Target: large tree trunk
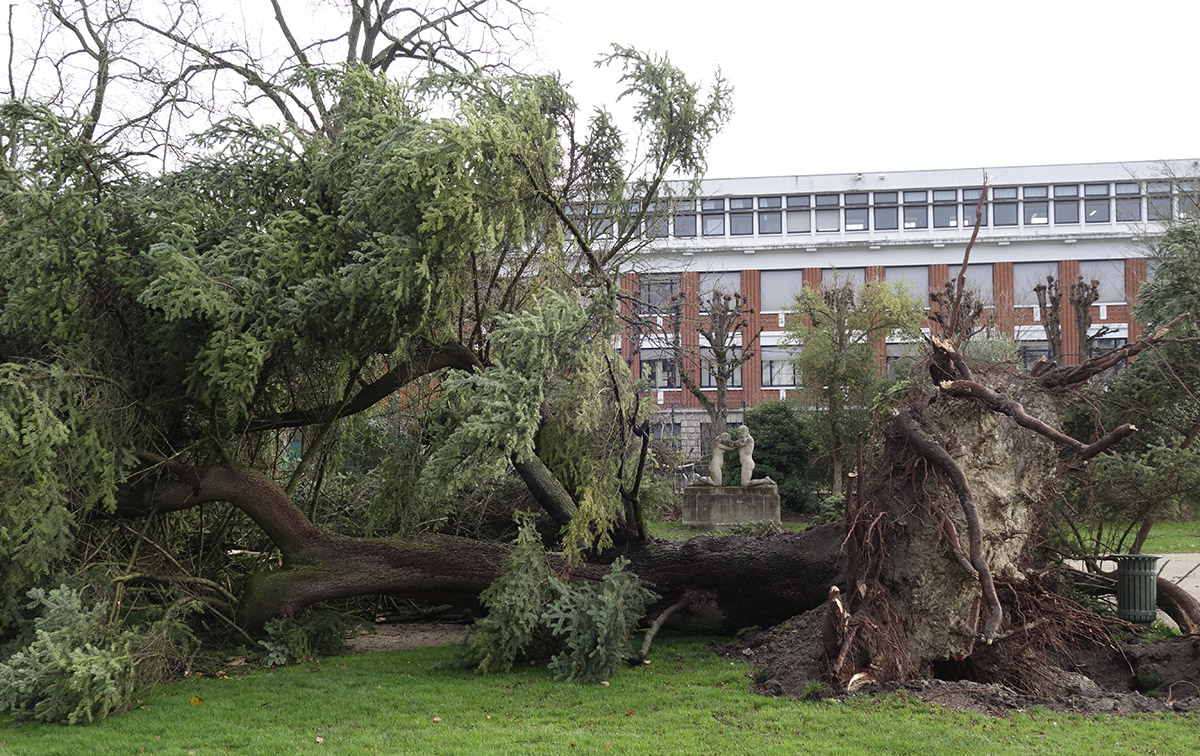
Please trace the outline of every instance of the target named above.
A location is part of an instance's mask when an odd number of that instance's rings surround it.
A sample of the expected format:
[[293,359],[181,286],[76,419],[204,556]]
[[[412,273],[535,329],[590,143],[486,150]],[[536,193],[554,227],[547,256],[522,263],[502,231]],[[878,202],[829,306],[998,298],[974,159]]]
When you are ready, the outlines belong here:
[[[137,501],[126,501],[123,514],[138,515],[177,510],[212,501],[228,501],[242,510],[266,532],[283,556],[282,567],[251,577],[240,598],[237,618],[244,627],[255,629],[274,617],[290,615],[314,602],[367,594],[379,594],[465,606],[477,606],[479,594],[497,577],[508,549],[503,545],[447,536],[431,536],[403,541],[351,539],[330,534],[314,526],[273,481],[256,471],[223,467],[197,470],[145,454],[143,460],[161,465],[169,475],[144,491]],[[698,537],[684,543],[648,539],[602,555],[583,565],[570,567],[560,558],[552,558],[553,569],[579,580],[600,580],[612,559],[622,553],[630,559],[630,568],[661,596],[662,608],[687,595],[688,609],[674,613],[668,626],[698,631],[731,631],[750,625],[771,625],[821,604],[830,585],[842,578],[843,525],[826,525],[797,534],[767,538],[729,537]]]
[[[1059,431],[1056,393],[1087,381],[1093,375],[1142,350],[1164,336],[1169,326],[1117,352],[1096,357],[1079,365],[1018,374],[994,366],[977,378],[952,343],[935,336],[929,365],[934,388],[918,392],[892,415],[883,452],[868,472],[868,486],[850,520],[847,540],[850,613],[844,616],[830,601],[841,627],[828,645],[839,647],[833,672],[844,681],[865,668],[877,679],[911,677],[934,662],[967,660],[981,641],[989,644],[1044,623],[1045,617],[1030,619],[1039,600],[1052,603],[1048,594],[1022,574],[1026,567],[1050,567],[1026,550],[1056,479],[1060,448],[1072,454],[1077,462],[1089,460],[1137,430],[1126,424],[1088,445]],[[1063,608],[1056,621],[1062,637],[1096,628],[1083,612]],[[1015,616],[1007,616],[997,584],[1025,607],[1009,607]],[[1165,596],[1179,613],[1191,610],[1169,590]]]

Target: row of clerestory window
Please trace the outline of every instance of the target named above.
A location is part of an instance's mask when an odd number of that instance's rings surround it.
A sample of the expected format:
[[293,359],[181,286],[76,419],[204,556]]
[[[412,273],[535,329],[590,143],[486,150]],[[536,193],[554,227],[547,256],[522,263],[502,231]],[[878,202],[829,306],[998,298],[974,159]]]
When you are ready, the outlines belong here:
[[1150,181],[993,187],[987,200],[979,208],[980,188],[831,193],[708,198],[673,203],[670,210],[651,215],[643,227],[646,236],[679,238],[741,236],[779,236],[796,234],[970,228],[974,227],[978,209],[981,226],[1002,227],[1126,223],[1200,217],[1195,182]]

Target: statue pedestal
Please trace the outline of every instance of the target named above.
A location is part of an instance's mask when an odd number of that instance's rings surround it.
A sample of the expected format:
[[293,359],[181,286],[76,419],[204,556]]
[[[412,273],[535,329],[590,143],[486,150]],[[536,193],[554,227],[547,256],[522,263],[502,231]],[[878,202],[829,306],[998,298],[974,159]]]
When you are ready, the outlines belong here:
[[747,522],[768,520],[780,522],[780,499],[777,486],[772,484],[748,487],[734,486],[713,486],[698,484],[685,487],[683,494],[682,521],[684,525],[700,528],[720,528]]

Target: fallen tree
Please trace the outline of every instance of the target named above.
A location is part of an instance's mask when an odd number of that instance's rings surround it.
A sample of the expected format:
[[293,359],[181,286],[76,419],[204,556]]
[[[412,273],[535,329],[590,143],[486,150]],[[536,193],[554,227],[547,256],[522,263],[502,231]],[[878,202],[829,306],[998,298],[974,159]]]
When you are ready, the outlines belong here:
[[[124,516],[162,515],[212,502],[228,502],[246,514],[266,534],[283,558],[280,567],[250,576],[238,600],[238,622],[253,630],[275,617],[288,616],[313,603],[367,594],[381,594],[439,604],[478,607],[479,594],[496,579],[509,546],[502,544],[434,534],[406,540],[356,539],[333,534],[314,526],[275,482],[254,470],[215,466],[199,470],[149,454],[141,455],[148,467],[137,489],[126,496],[118,513]],[[631,541],[623,548],[610,550],[585,563],[571,567],[562,556],[552,557],[553,568],[578,580],[600,580],[615,556],[626,555],[632,568],[661,598],[658,608],[688,596],[688,609],[675,613],[669,626],[693,631],[728,632],[750,625],[770,625],[821,604],[828,586],[841,580],[843,526],[825,525],[796,534],[766,538],[703,536],[681,543],[650,538]]]

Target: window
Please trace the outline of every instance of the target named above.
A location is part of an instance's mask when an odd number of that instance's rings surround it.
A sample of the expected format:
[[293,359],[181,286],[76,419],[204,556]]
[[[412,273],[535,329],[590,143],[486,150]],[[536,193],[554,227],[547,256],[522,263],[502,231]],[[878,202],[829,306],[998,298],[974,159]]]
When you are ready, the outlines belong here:
[[1074,184],[1072,185],[1056,185],[1053,189],[1055,199],[1066,198],[1075,198],[1079,196],[1079,186]]
[[823,194],[819,195],[816,195],[816,207],[838,207],[840,203],[838,194]]
[[1172,208],[1171,187],[1168,182],[1148,182],[1146,187],[1147,195],[1147,221],[1169,222],[1173,220]]
[[1024,225],[1045,225],[1049,223],[1049,210],[1048,203],[1044,201],[1035,201],[1037,202],[1026,201],[1024,204]]
[[875,230],[879,231],[886,230],[898,230],[898,207],[893,206],[891,207],[875,207],[874,212]]
[[[992,263],[984,264],[969,264],[965,275],[964,290],[973,292],[983,304],[989,306],[993,304],[993,278]],[[961,265],[950,265],[948,272],[949,280],[956,281]]]
[[875,230],[897,230],[899,226],[899,210],[896,206],[898,202],[898,192],[876,192],[874,196],[875,201],[874,216]]
[[741,275],[739,271],[724,271],[722,272],[708,272],[700,273],[698,277],[698,294],[703,299],[710,299],[713,292],[719,292],[725,294],[741,293]]
[[811,232],[811,211],[807,210],[788,210],[787,215],[787,230],[788,234],[805,233]]
[[927,192],[923,190],[918,191],[904,191],[903,194],[904,204],[924,204],[927,200]]
[[864,206],[868,204],[868,195],[865,191],[860,193],[846,193],[844,203],[847,207],[853,206]]
[[1015,200],[1018,196],[1018,192],[1016,187],[998,187],[992,189],[992,195],[994,200]]
[[839,230],[839,219],[840,211],[836,209],[818,209],[816,212],[816,230],[819,232],[835,232]]
[[679,387],[675,361],[670,351],[665,349],[652,349],[642,348],[640,355],[641,377],[650,387],[663,389]]
[[652,437],[677,451],[682,451],[682,424],[678,422],[655,421],[651,423],[651,431]]
[[1095,280],[1099,282],[1097,304],[1120,304],[1126,302],[1125,287],[1125,260],[1095,260],[1079,262],[1079,276],[1088,282]]
[[1030,368],[1041,358],[1048,358],[1049,354],[1048,341],[1023,341],[1019,343],[1018,350],[1019,356],[1026,368]]
[[758,207],[760,210],[765,209],[780,209],[782,206],[781,201],[781,197],[777,196],[773,196],[769,197],[758,197]]
[[1140,197],[1117,197],[1115,201],[1115,220],[1119,222],[1137,222],[1141,221],[1141,198]]
[[1110,208],[1110,200],[1106,198],[1102,199],[1091,199],[1085,200],[1085,218],[1087,223],[1107,223],[1111,221]]
[[672,305],[680,290],[680,274],[644,274],[639,277],[639,301],[642,313],[666,312]]
[[711,211],[725,211],[725,201],[723,198],[709,199],[703,199],[701,202],[701,210],[706,212]]
[[754,226],[754,217],[753,213],[729,213],[730,234],[738,236],[745,235],[752,235]]
[[1016,226],[1018,223],[1018,206],[1016,202],[995,203],[993,206],[993,222],[995,226]]
[[[976,211],[982,192],[981,188],[962,189],[963,204],[962,209],[962,227],[973,229],[976,223]],[[988,208],[986,202],[980,210],[979,222],[981,227],[986,227],[988,223]]]
[[760,274],[760,312],[782,312],[793,305],[796,297],[803,287],[803,270],[763,270]]
[[725,233],[725,214],[706,214],[702,215],[703,231],[703,236],[723,236]]
[[612,238],[616,225],[613,219],[599,214],[594,214],[590,216],[590,220],[588,227],[592,234],[597,238]]
[[933,224],[935,228],[953,228],[958,227],[958,207],[955,203],[948,205],[933,205]]
[[[726,365],[714,364],[715,354],[711,347],[706,347],[701,349],[700,369],[701,367],[700,384],[702,388],[717,388],[717,379],[713,372],[720,370],[729,371],[730,363],[735,362],[741,358],[741,349],[737,347],[732,347],[725,350],[728,355]],[[742,365],[738,364],[727,378],[727,388],[740,388],[742,384]]]
[[669,217],[665,212],[665,204],[651,203],[648,208],[644,221],[645,233],[647,237],[656,238],[665,237],[669,235]]
[[810,195],[793,195],[787,197],[786,204],[787,208],[810,208]]
[[[974,291],[982,303],[989,306],[993,304],[993,264],[968,264],[965,279],[966,290]],[[956,278],[959,266],[950,266],[952,276]]]
[[674,236],[682,238],[695,237],[697,228],[696,217],[693,213],[688,215],[676,215],[674,219]]
[[775,211],[761,212],[758,213],[758,233],[761,235],[773,235],[782,233],[782,217],[780,211]]
[[907,375],[911,369],[913,364],[920,355],[920,346],[916,343],[908,342],[906,343],[887,343],[885,353],[887,374],[889,378],[894,379],[898,377]]
[[1013,263],[1013,282],[1014,306],[1023,307],[1037,306],[1038,302],[1035,291],[1035,287],[1041,284],[1045,284],[1049,275],[1058,278],[1058,265],[1054,262],[1031,262],[1027,263]]
[[761,365],[761,386],[766,387],[792,387],[796,386],[793,356],[789,351],[779,347],[765,347],[760,347]]
[[1115,219],[1119,222],[1141,222],[1141,206],[1140,185],[1135,182],[1120,182],[1115,184],[1115,192],[1117,196],[1115,202]]
[[1075,224],[1079,223],[1079,204],[1078,200],[1056,200],[1054,203],[1054,222],[1057,224]]
[[1193,219],[1200,218],[1200,189],[1194,181],[1182,181],[1178,186],[1178,211],[1180,219]]
[[934,190],[933,195],[933,201],[936,203],[952,203],[957,202],[958,198],[956,189],[943,189],[941,190]]
[[1028,186],[1023,188],[1023,195],[1024,199],[1044,199],[1048,198],[1048,187],[1044,186]]
[[1109,184],[1105,183],[1101,184],[1086,184],[1084,187],[1084,193],[1085,197],[1105,197],[1109,196]]
[[868,230],[869,224],[869,208],[865,207],[847,207],[845,210],[845,231],[863,231]]
[[865,268],[826,268],[822,270],[822,287],[827,288],[849,284],[858,289],[865,285]]
[[906,205],[903,209],[903,220],[905,229],[923,229],[928,227],[928,211],[926,206],[918,206]]
[[740,210],[753,210],[754,202],[753,198],[746,197],[744,198],[731,198],[729,201],[729,208],[731,211]]
[[885,268],[885,280],[889,285],[899,282],[903,283],[909,294],[924,307],[928,306],[929,280],[929,271],[928,266],[898,266]]

